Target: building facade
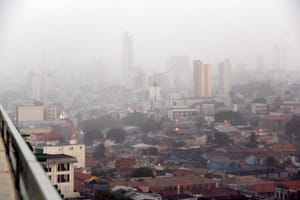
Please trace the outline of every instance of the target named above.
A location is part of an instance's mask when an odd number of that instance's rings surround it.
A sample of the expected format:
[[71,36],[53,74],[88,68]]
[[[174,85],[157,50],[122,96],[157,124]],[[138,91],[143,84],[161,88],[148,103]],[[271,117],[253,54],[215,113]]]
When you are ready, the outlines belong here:
[[56,154],[54,155],[44,155],[46,156],[46,160],[40,162],[46,173],[53,185],[57,185],[57,188],[61,191],[64,196],[64,198],[74,198],[79,196],[79,194],[74,192],[74,163],[76,162],[76,158],[67,155],[61,154]]
[[194,63],[194,72],[193,70],[194,78],[194,96],[197,97],[210,97],[212,96],[211,87],[211,65],[209,64],[204,64],[199,60],[195,60]]
[[219,63],[219,94],[222,95],[229,95],[231,88],[231,68],[230,61],[231,60],[227,59],[223,62]]
[[74,167],[79,168],[84,168],[85,166],[85,145],[83,144],[71,144],[69,145],[51,146],[44,146],[43,148],[43,152],[47,154],[63,154],[74,157],[78,160],[74,163]]

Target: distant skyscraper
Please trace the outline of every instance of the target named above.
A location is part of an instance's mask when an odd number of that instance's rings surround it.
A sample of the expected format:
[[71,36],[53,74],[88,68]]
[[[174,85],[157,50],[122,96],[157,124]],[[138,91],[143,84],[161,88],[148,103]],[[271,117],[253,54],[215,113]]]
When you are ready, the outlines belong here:
[[43,84],[42,79],[43,81],[42,75],[37,73],[31,72],[30,71],[29,77],[30,87],[29,96],[37,101],[42,101],[43,97],[42,92],[43,94]]
[[219,94],[224,95],[228,95],[231,89],[231,68],[230,61],[231,60],[227,59],[223,62],[219,63]]
[[133,84],[132,80],[134,75],[133,68],[134,64],[133,51],[133,35],[126,31],[123,36],[123,45],[122,64],[122,77],[124,86],[128,88],[132,89],[133,85]]
[[133,57],[133,35],[126,31],[123,36],[123,49],[122,66],[124,71],[128,72],[132,70],[134,64]]
[[257,71],[263,71],[264,69],[264,59],[263,55],[257,55],[256,61],[256,65]]
[[207,64],[203,64],[200,60],[195,60],[194,63],[194,72],[193,70],[194,78],[194,96],[199,97],[209,97],[212,95],[211,92],[211,65]]
[[172,77],[172,83],[171,87],[176,88],[187,88],[189,87],[190,73],[189,56],[171,56],[169,60],[169,69],[171,73]]
[[274,70],[278,71],[282,70],[285,66],[285,54],[282,46],[278,45],[274,45],[273,50],[273,64]]

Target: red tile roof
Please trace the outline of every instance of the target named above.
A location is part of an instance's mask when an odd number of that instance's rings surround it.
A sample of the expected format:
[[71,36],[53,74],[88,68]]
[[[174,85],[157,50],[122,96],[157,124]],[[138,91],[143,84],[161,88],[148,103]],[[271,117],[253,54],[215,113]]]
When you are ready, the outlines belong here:
[[77,179],[83,180],[87,180],[91,179],[92,176],[88,174],[83,173],[78,171],[74,171],[74,178]]
[[299,190],[300,188],[300,181],[299,180],[295,181],[283,181],[279,183],[282,184],[288,187],[289,189],[294,190]]
[[246,189],[254,191],[258,193],[271,193],[275,191],[275,182],[267,182],[265,183],[255,184],[246,186]]

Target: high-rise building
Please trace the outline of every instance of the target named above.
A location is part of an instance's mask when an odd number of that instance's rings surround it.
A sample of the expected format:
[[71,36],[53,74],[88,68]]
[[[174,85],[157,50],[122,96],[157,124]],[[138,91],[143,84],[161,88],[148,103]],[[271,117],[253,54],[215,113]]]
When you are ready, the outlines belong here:
[[278,45],[274,45],[273,50],[273,66],[274,70],[279,71],[283,69],[285,64],[285,54],[282,46]]
[[219,63],[219,94],[224,95],[229,95],[229,93],[231,89],[231,66],[230,61],[229,59],[225,59],[224,62]]
[[161,97],[161,89],[154,81],[153,87],[152,85],[149,89],[149,100],[153,102],[160,101]]
[[256,60],[256,65],[257,71],[263,71],[264,69],[264,59],[263,55],[257,55]]
[[190,76],[190,72],[189,57],[187,56],[171,56],[168,63],[170,72],[171,72],[172,78],[172,83],[171,87],[174,88],[189,88],[190,82],[189,84]]
[[132,88],[133,86],[132,80],[133,76],[133,68],[134,64],[133,51],[133,34],[131,34],[127,31],[125,31],[123,37],[123,43],[122,62],[122,75],[124,86],[128,88]]
[[30,72],[29,77],[30,87],[29,96],[37,101],[42,101],[43,97],[42,92],[43,94],[43,89],[42,79],[43,81],[42,75],[38,73]]
[[123,37],[123,52],[122,65],[124,70],[126,70],[130,71],[133,67],[134,63],[133,58],[133,34],[131,34],[127,31],[125,31]]
[[209,97],[212,95],[211,90],[211,65],[209,64],[204,64],[199,60],[195,60],[194,63],[194,96],[199,97]]
[[54,79],[53,75],[49,72],[40,72],[42,73],[36,72],[30,72],[29,77],[29,90],[30,88],[29,94],[30,98],[40,102],[44,102],[51,98],[51,96],[54,90]]

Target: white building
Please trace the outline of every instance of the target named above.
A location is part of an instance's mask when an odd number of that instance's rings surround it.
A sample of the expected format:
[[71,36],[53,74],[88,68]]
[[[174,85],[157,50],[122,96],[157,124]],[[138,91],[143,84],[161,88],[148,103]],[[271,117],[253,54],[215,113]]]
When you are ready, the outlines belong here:
[[170,120],[183,119],[187,119],[191,117],[196,115],[197,109],[195,108],[189,108],[185,106],[175,106],[168,109],[168,117]]
[[161,88],[154,83],[154,85],[149,88],[149,100],[154,102],[162,100],[161,99]]
[[171,81],[172,84],[171,85],[172,88],[188,88],[190,85],[190,68],[189,57],[187,56],[171,56],[169,59],[168,66],[171,76],[172,76]]
[[78,162],[74,163],[74,167],[79,168],[84,168],[85,166],[85,145],[83,144],[69,144],[69,145],[51,146],[44,146],[43,148],[43,152],[47,154],[63,154],[75,157],[78,160],[76,161]]
[[268,110],[268,108],[267,104],[259,103],[253,103],[251,106],[251,110],[252,114],[266,114]]
[[40,73],[36,73],[32,72],[29,75],[29,80],[30,84],[29,86],[30,90],[29,93],[30,97],[38,101],[42,101],[42,90],[43,86],[42,85],[42,81],[43,79],[41,74]]
[[50,179],[53,185],[57,185],[58,189],[60,189],[65,198],[74,198],[79,197],[79,193],[75,192],[74,191],[74,163],[76,162],[76,158],[67,155],[61,154],[57,154],[53,155],[44,155],[46,156],[46,160],[44,161],[40,161],[40,162],[46,173]]
[[17,120],[18,124],[27,121],[40,121],[44,120],[44,108],[43,106],[27,105],[29,106],[25,105],[27,106],[18,106],[17,109]]

